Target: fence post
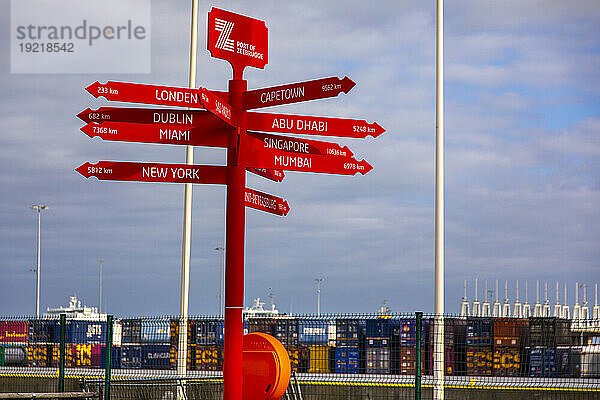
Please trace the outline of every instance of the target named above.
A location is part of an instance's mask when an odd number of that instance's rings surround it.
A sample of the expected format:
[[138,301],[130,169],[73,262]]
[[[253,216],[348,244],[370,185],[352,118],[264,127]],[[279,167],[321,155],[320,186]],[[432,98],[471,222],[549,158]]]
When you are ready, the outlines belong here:
[[106,344],[105,357],[105,380],[104,399],[109,400],[110,398],[111,373],[112,353],[112,347],[113,325],[113,315],[108,315],[107,318]]
[[65,365],[65,354],[66,348],[65,344],[66,328],[66,314],[60,314],[60,333],[59,356],[59,371],[58,392],[64,392],[64,387]]
[[416,312],[416,353],[415,360],[416,358],[415,377],[415,400],[421,400],[421,379],[422,375],[421,362],[421,348],[422,326],[422,320],[423,312]]

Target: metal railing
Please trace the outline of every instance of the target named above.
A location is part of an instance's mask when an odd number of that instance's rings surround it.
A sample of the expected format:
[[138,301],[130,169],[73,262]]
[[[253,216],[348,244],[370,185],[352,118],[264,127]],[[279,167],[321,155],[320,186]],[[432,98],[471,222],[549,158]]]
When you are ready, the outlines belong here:
[[[207,316],[189,317],[188,324],[187,372],[185,377],[177,376],[177,364],[179,319],[174,317],[114,318],[76,320],[63,316],[56,318],[0,317],[0,392],[72,392],[86,389],[104,398],[167,398],[181,386],[189,398],[222,398],[222,375],[224,340],[224,326],[222,318]],[[244,332],[264,332],[278,338],[288,351],[296,383],[288,389],[287,398],[308,400],[314,398],[430,398],[433,383],[434,337],[434,315],[422,314],[421,318],[408,314],[384,314],[280,315],[276,317],[247,317],[244,322]],[[476,393],[477,398],[485,398],[486,393],[542,393],[541,398],[569,398],[577,394],[578,398],[600,398],[600,320],[573,320],[555,318],[504,318],[460,317],[448,315],[444,319],[444,367],[446,398],[464,398],[466,393]],[[149,396],[137,397],[130,393],[134,383],[139,387],[141,382]]]

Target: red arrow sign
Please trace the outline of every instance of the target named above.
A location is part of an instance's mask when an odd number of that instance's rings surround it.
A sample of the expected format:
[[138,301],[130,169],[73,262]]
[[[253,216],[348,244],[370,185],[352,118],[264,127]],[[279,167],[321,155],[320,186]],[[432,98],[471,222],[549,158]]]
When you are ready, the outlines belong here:
[[364,160],[358,162],[352,157],[336,157],[308,154],[291,154],[276,150],[261,149],[260,151],[252,150],[247,151],[246,163],[248,167],[278,169],[293,171],[350,175],[354,175],[357,173],[366,174],[373,168],[370,164]]
[[182,127],[203,126],[212,129],[224,129],[228,126],[210,112],[203,110],[190,110],[138,108],[125,108],[101,107],[96,110],[92,110],[88,108],[77,115],[81,119],[87,123],[93,122],[102,123],[105,121],[152,124],[177,125]]
[[143,124],[116,122],[107,121],[101,124],[90,123],[80,129],[90,137],[98,136],[105,140],[114,141],[135,142],[161,144],[185,145],[215,147],[227,147],[228,143],[228,130],[222,122],[218,121],[219,127],[194,127],[171,125],[147,124]]
[[353,156],[353,154],[347,146],[342,147],[335,143],[324,142],[313,140],[267,134],[255,132],[248,132],[248,138],[247,142],[254,150],[258,151],[261,149],[274,149],[289,153],[306,154],[325,155],[347,157]]
[[257,175],[259,175],[263,177],[277,182],[281,182],[284,179],[285,175],[283,170],[268,169],[262,168],[254,168],[250,167],[246,170]]
[[355,83],[347,77],[340,79],[336,77],[326,78],[260,89],[245,92],[243,96],[244,109],[253,109],[272,106],[299,102],[325,98],[334,97],[338,95],[342,92],[346,93],[354,87]]
[[243,70],[247,66],[262,68],[268,63],[268,30],[264,21],[233,13],[222,9],[212,8],[208,16],[208,24],[207,47],[213,57],[229,61],[233,68],[235,79],[241,79]]
[[235,127],[233,120],[233,108],[222,99],[207,89],[201,87],[202,95],[202,101],[205,108],[212,113],[226,122]]
[[203,184],[226,184],[226,166],[220,166],[173,164],[147,163],[130,162],[108,161],[100,161],[94,165],[88,162],[75,169],[81,174],[87,178],[94,176],[100,180],[134,181],[151,182],[190,183]]
[[307,116],[276,114],[247,112],[248,130],[285,133],[315,135],[361,138],[368,136],[376,137],[386,131],[379,124],[375,123],[370,124],[363,120],[361,120]]
[[101,84],[97,81],[85,89],[95,97],[104,97],[108,100],[162,105],[203,108],[200,90],[187,88],[143,84],[122,82],[109,81],[105,84]]
[[268,194],[247,188],[245,190],[245,205],[252,208],[272,213],[277,215],[286,216],[290,209],[288,203],[284,199]]

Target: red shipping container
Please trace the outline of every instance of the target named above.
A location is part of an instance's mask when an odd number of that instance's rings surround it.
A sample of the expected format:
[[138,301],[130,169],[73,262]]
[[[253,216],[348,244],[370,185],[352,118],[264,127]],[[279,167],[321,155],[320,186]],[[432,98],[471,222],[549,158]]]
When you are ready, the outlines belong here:
[[501,347],[494,350],[493,365],[493,376],[519,376],[520,362],[520,352],[519,348],[505,347]]
[[528,327],[528,319],[506,318],[493,318],[493,346],[514,347],[519,347],[522,343]]
[[[454,346],[445,345],[444,367],[445,375],[449,376],[452,375],[456,375],[456,358],[455,353]],[[429,355],[431,369],[433,372],[433,367],[434,363],[433,358],[433,345]]]
[[[415,346],[401,346],[399,350],[399,374],[404,375],[414,375],[416,367],[416,350]],[[421,357],[421,367],[422,375],[426,374],[425,373],[425,352],[422,346]]]
[[472,376],[491,376],[493,367],[493,354],[491,346],[467,346],[467,375]]
[[0,321],[0,343],[27,343],[28,335],[28,321]]

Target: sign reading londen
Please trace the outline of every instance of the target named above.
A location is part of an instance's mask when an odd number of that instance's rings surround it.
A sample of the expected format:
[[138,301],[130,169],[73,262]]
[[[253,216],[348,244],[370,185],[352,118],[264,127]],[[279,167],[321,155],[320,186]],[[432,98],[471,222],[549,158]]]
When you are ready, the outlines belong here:
[[213,8],[208,14],[208,49],[213,57],[229,61],[234,69],[234,75],[241,75],[246,65],[262,69],[268,62],[268,30],[264,22],[259,20],[217,8]]

